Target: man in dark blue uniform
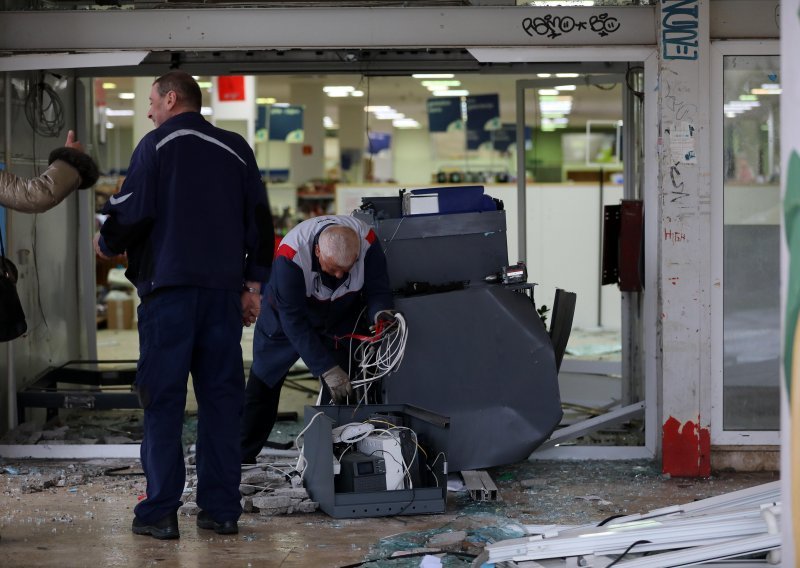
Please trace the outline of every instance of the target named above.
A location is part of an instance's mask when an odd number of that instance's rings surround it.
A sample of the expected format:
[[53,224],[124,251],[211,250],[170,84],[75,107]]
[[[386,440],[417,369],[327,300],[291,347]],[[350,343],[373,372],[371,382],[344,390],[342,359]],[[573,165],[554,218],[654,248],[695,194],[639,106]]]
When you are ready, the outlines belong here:
[[268,275],[273,249],[273,226],[266,193],[251,148],[240,135],[211,126],[200,114],[201,92],[191,75],[173,70],[153,82],[148,115],[156,126],[135,148],[124,184],[103,210],[109,216],[95,240],[96,253],[104,258],[127,252],[129,265],[126,274],[141,298],[138,314],[140,354],[135,385],[144,409],[144,436],[141,447],[141,459],[147,482],[147,497],[136,506],[132,532],[162,539],[179,538],[177,513],[186,478],[181,440],[188,376],[191,372],[198,405],[197,474],[198,527],[222,534],[236,534],[240,513],[240,449],[237,442],[244,397],[244,374],[240,343],[243,324],[254,323],[260,310],[260,284]]
[[388,323],[394,320],[393,303],[385,256],[373,230],[355,217],[327,215],[306,220],[291,230],[281,241],[263,298],[262,309],[254,334],[253,361],[247,385],[241,439],[243,463],[254,463],[276,421],[281,388],[291,366],[301,357],[314,376],[320,377],[335,403],[346,402],[352,393],[349,373],[349,352],[346,341],[336,340],[353,332],[362,311],[371,323],[380,319]]

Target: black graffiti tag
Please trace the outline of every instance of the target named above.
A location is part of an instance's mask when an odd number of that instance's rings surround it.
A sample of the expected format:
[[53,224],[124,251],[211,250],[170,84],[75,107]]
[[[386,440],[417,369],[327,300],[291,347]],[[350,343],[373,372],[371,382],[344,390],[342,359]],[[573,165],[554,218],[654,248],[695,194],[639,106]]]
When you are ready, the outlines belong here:
[[545,16],[533,18],[525,17],[522,22],[522,29],[530,36],[536,35],[545,36],[552,39],[576,30],[590,29],[602,37],[606,36],[620,29],[621,25],[617,18],[609,17],[606,12],[592,17],[587,21],[578,21],[570,16],[554,16],[549,14]]
[[587,23],[583,22],[577,22],[571,17],[564,17],[547,15],[543,17],[539,17],[532,19],[526,17],[523,21],[523,28],[528,34],[532,36],[531,30],[537,34],[543,36],[545,35],[550,38],[556,38],[564,33],[568,33],[576,29],[585,29]]
[[609,18],[607,13],[603,13],[598,16],[592,16],[589,21],[590,28],[602,37],[604,37],[618,30],[621,25],[617,19],[613,17]]

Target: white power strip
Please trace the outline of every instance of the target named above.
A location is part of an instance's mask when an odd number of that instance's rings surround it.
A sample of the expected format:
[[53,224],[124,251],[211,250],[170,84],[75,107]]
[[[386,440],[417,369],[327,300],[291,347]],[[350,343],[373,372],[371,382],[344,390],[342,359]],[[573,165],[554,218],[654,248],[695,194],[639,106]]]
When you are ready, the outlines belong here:
[[364,454],[383,458],[385,462],[386,474],[386,486],[387,490],[399,490],[404,489],[405,466],[402,455],[402,451],[399,439],[391,434],[384,432],[380,432],[371,434],[357,442],[357,447],[358,451]]
[[354,443],[374,430],[374,425],[367,423],[352,422],[332,429],[332,443],[338,443],[342,442],[347,443]]

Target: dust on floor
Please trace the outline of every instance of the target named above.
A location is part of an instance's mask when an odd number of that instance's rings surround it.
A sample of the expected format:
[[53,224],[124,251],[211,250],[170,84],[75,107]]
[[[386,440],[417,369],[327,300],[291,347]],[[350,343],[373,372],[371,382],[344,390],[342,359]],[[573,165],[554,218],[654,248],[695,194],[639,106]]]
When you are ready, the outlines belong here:
[[501,501],[473,501],[467,491],[449,492],[445,514],[356,519],[334,519],[321,512],[281,515],[243,514],[238,535],[224,537],[194,528],[194,518],[181,516],[181,540],[166,543],[130,533],[133,506],[144,493],[145,481],[135,460],[93,460],[78,462],[31,460],[0,460],[0,566],[226,566],[337,567],[365,564],[371,567],[419,566],[420,556],[390,559],[391,555],[400,551],[444,550],[443,566],[467,566],[489,541],[518,537],[524,524],[581,524],[599,522],[613,515],[635,513],[717,495],[779,479],[777,473],[719,473],[707,479],[677,479],[662,475],[656,462],[644,460],[622,461],[528,461],[488,470],[500,491]]

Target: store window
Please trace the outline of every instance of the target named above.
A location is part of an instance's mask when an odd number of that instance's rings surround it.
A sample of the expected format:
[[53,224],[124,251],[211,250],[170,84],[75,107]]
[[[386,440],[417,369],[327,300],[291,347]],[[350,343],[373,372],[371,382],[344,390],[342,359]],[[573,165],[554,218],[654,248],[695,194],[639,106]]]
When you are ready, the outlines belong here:
[[723,163],[723,363],[723,429],[727,431],[779,430],[780,284],[779,240],[780,236],[780,96],[779,57],[771,55],[723,56],[723,79],[724,113],[722,133]]

